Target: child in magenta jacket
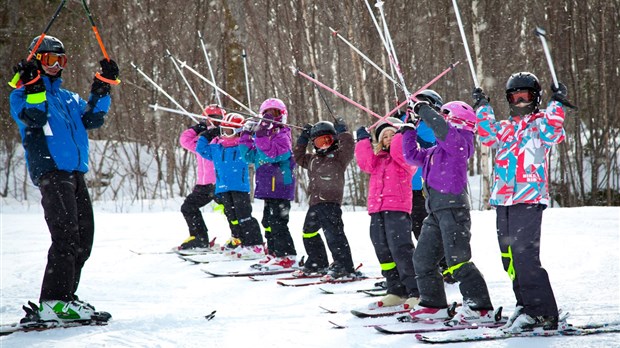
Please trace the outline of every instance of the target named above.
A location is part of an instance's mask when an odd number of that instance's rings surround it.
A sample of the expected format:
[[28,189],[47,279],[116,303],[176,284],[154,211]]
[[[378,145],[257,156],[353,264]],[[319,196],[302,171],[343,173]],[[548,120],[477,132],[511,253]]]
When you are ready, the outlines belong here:
[[390,117],[386,121],[379,124],[375,131],[376,144],[373,149],[369,134],[365,127],[360,127],[357,131],[357,142],[355,150],[355,157],[361,170],[370,174],[367,205],[368,212],[371,217],[370,236],[387,283],[387,295],[377,303],[371,306],[383,307],[399,305],[405,303],[411,307],[417,304],[419,295],[413,261],[414,246],[411,235],[411,224],[412,192],[411,179],[417,168],[407,163],[402,154],[402,134],[395,134],[396,130],[395,125],[403,124],[399,119]]
[[[192,191],[185,199],[181,207],[181,211],[185,219],[189,229],[190,236],[176,249],[181,250],[205,251],[210,249],[208,230],[200,209],[208,204],[215,199],[215,182],[216,180],[213,162],[206,159],[196,153],[196,146],[202,132],[208,129],[207,124],[200,122],[182,132],[179,141],[182,147],[191,152],[196,156],[197,164],[197,174],[196,183]],[[209,105],[205,110],[205,114],[209,117],[220,119],[224,116],[224,111],[216,105]]]

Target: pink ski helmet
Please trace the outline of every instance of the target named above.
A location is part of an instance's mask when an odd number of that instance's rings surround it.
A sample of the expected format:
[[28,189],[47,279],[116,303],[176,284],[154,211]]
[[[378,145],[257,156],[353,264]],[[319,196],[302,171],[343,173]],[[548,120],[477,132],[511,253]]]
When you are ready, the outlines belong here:
[[[288,115],[286,106],[282,100],[275,98],[269,98],[262,103],[259,110],[260,118],[265,117],[273,120],[279,122],[286,124]],[[264,114],[266,110],[270,109],[274,109],[279,110],[279,115]]]
[[466,103],[461,101],[453,101],[443,105],[441,108],[441,112],[449,123],[456,128],[470,131],[474,131],[476,124],[477,120],[476,115],[472,107]]

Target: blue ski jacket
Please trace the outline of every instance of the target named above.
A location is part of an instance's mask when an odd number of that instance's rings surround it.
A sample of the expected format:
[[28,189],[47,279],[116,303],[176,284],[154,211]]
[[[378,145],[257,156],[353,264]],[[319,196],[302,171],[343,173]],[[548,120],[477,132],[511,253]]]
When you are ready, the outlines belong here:
[[11,114],[18,126],[26,156],[26,161],[31,179],[35,185],[39,186],[39,178],[44,174],[54,170],[87,172],[89,147],[87,130],[102,127],[112,99],[107,95],[103,96],[91,93],[88,102],[82,99],[77,93],[61,88],[62,78],[54,79],[41,75],[46,88],[45,95],[40,95],[36,98],[26,95],[24,86],[11,92],[10,97],[10,106]]

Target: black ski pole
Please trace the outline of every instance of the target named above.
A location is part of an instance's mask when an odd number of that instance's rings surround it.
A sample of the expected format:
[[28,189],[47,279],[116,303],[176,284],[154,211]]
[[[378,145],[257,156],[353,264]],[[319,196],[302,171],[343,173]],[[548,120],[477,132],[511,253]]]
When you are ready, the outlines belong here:
[[[53,23],[60,13],[64,6],[67,0],[62,0],[55,12],[40,36],[37,42],[27,57],[27,61],[30,61],[33,57],[38,49],[47,33],[51,27]],[[20,80],[20,75],[18,71],[14,76],[12,80],[8,83],[11,87],[16,88]]]
[[[337,122],[338,122],[329,105],[321,91],[318,87],[318,86],[314,85],[317,90],[320,97],[326,106],[330,114],[336,123]],[[313,73],[309,73],[309,76],[313,78],[315,78],[315,76]]]

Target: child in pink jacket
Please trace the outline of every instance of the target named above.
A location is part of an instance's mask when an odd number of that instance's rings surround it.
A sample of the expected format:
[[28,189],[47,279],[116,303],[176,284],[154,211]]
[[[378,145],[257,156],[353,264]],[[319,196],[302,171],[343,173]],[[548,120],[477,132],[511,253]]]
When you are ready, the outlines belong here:
[[357,142],[355,150],[355,157],[361,170],[370,174],[370,178],[367,204],[368,212],[371,217],[370,232],[370,237],[387,283],[387,295],[370,307],[384,307],[405,304],[411,308],[419,302],[419,295],[413,261],[414,246],[411,235],[411,228],[412,188],[411,181],[417,167],[407,164],[403,156],[402,145],[402,134],[396,134],[396,126],[402,123],[399,119],[391,117],[379,124],[375,131],[376,146],[371,143],[370,135],[364,126],[357,129]]
[[[185,199],[181,207],[181,211],[188,225],[190,237],[185,240],[182,244],[174,249],[186,251],[190,250],[198,252],[203,251],[207,251],[212,246],[209,241],[208,230],[202,215],[200,209],[208,204],[215,199],[215,185],[216,177],[213,162],[206,159],[196,153],[196,146],[201,133],[207,129],[207,125],[201,122],[183,131],[179,140],[182,147],[196,155],[197,163],[197,176],[196,183],[192,191]],[[209,117],[220,119],[224,116],[224,111],[216,105],[209,105],[205,110],[205,114]]]

